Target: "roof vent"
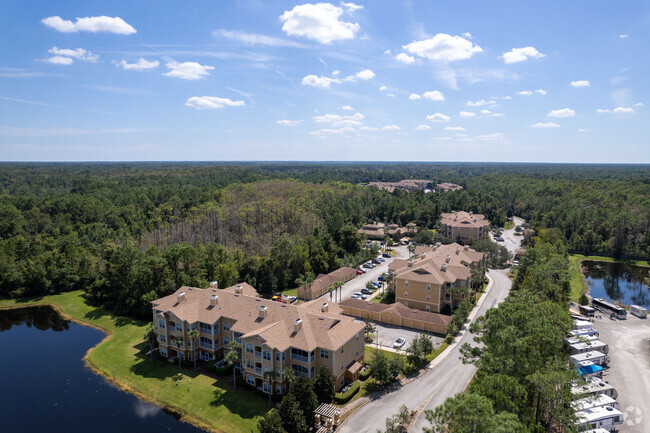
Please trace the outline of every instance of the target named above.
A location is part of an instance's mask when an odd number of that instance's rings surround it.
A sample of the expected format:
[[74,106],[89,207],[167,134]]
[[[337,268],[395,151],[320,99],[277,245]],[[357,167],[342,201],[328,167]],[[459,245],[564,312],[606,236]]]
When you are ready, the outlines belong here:
[[456,254],[458,255],[460,252],[460,247],[456,247]]
[[217,287],[218,289],[218,281],[212,281],[210,284],[210,288],[216,289]]
[[441,270],[444,272],[446,272],[447,268],[447,263],[443,263],[441,266]]
[[242,290],[243,290],[241,285],[237,285],[235,288],[235,293],[238,294],[242,294]]
[[264,318],[266,317],[267,313],[267,307],[265,306],[261,306],[258,308],[259,312],[259,317],[263,319]]
[[218,295],[211,295],[210,298],[210,304],[214,306],[216,306],[218,303]]
[[451,259],[450,255],[446,255],[446,263],[449,263],[450,261],[450,257]]
[[185,300],[186,299],[186,295],[184,291],[178,294],[177,297],[179,303]]
[[412,267],[413,265],[413,261],[412,259],[408,259],[407,264],[408,267]]
[[295,333],[299,332],[302,326],[302,319],[299,318],[294,321],[294,333]]
[[466,251],[470,250],[469,249],[469,245],[464,245],[463,249]]
[[321,305],[321,311],[324,312],[328,312],[329,304],[326,302]]

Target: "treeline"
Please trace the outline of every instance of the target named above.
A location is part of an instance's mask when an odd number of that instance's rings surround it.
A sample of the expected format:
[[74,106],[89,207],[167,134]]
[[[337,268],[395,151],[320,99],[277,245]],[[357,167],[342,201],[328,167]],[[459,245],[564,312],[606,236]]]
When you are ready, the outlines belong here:
[[433,432],[463,433],[502,432],[573,431],[574,421],[572,407],[571,381],[578,377],[570,368],[568,358],[562,339],[573,325],[567,305],[569,290],[569,266],[566,246],[559,231],[542,229],[539,237],[534,239],[534,245],[521,261],[511,293],[498,309],[492,309],[469,326],[479,346],[471,346],[466,343],[461,350],[464,362],[473,363],[479,369],[467,391],[447,400],[442,406],[425,413]]

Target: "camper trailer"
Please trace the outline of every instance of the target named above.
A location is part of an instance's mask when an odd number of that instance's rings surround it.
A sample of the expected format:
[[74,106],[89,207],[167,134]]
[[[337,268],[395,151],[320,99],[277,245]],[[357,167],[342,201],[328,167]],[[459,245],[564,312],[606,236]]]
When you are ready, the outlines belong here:
[[585,305],[580,305],[579,308],[580,314],[582,314],[584,316],[590,317],[594,317],[595,315],[595,309],[589,306]]
[[623,423],[624,416],[620,411],[610,407],[597,407],[583,410],[576,413],[577,422],[576,425],[578,431],[597,428],[603,428],[610,432]]
[[586,336],[594,336],[598,337],[599,335],[599,331],[593,328],[588,329],[578,330],[573,330],[569,332],[569,337]]
[[576,319],[574,321],[576,330],[585,330],[592,329],[593,327],[593,323],[588,321]]
[[603,353],[598,351],[591,351],[589,352],[581,353],[574,355],[570,355],[569,359],[577,368],[581,362],[585,361],[589,361],[594,364],[604,366],[610,363],[610,357]]
[[614,399],[618,398],[618,394],[617,390],[608,383],[598,378],[590,378],[585,385],[580,386],[576,385],[572,388],[571,392],[575,395],[588,396],[592,396],[600,394],[604,394]]
[[608,353],[608,345],[602,341],[596,340],[585,342],[580,342],[569,345],[569,354],[574,355],[588,352],[593,351],[597,351],[606,354]]
[[583,342],[595,341],[598,340],[598,336],[594,335],[583,335],[585,336],[568,337],[564,339],[564,343],[568,345],[571,345]]
[[587,397],[573,402],[572,407],[577,411],[582,411],[596,407],[610,407],[617,410],[620,410],[620,404],[614,399],[607,395],[603,394],[599,394],[594,397],[594,396]]
[[631,305],[630,308],[630,314],[631,314],[640,318],[646,319],[647,317],[647,310],[644,308],[640,306],[635,305]]

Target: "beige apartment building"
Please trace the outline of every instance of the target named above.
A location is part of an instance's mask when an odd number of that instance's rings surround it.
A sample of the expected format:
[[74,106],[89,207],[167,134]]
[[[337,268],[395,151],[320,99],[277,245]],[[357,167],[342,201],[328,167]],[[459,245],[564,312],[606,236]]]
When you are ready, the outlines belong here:
[[441,234],[447,237],[456,240],[459,236],[463,243],[469,243],[474,240],[484,239],[488,239],[488,234],[490,222],[481,214],[474,214],[471,212],[457,211],[459,212],[445,213],[441,213]]
[[[247,383],[266,393],[282,394],[288,388],[282,371],[290,367],[296,375],[313,378],[321,366],[327,367],[335,377],[337,390],[346,381],[356,380],[364,358],[364,324],[356,322],[352,318],[340,314],[340,309],[332,308],[325,302],[300,306],[259,298],[252,287],[243,283],[223,290],[215,288],[203,289],[191,287],[182,287],[173,294],[152,302],[154,324],[157,330],[160,354],[165,357],[191,360],[194,355],[207,362],[223,357],[229,343],[234,340],[240,345],[241,357],[241,374]],[[195,328],[200,332],[196,348],[188,337],[188,332]],[[271,383],[263,378],[266,371],[275,371],[276,378]],[[184,339],[179,348],[171,342],[176,335]]]
[[389,266],[389,271],[393,278],[393,286],[396,301],[401,303],[408,307],[429,312],[440,313],[447,304],[451,309],[464,298],[471,288],[471,270],[476,269],[482,269],[485,265],[485,254],[455,243],[448,245],[438,244],[432,247],[417,247],[413,258],[406,260],[394,260]]

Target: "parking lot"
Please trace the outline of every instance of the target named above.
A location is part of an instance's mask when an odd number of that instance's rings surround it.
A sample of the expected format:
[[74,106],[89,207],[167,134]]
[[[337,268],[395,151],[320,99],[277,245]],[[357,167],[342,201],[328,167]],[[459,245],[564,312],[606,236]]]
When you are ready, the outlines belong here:
[[[385,348],[391,349],[398,338],[404,338],[407,342],[399,349],[403,351],[409,346],[414,338],[422,332],[417,330],[411,329],[385,324],[374,323],[376,330],[374,333],[376,337],[370,345],[376,347],[379,342],[380,348],[387,349]],[[429,334],[436,348],[440,346],[444,340],[444,336],[433,334]],[[359,322],[363,322],[362,320],[358,320]]]
[[629,314],[627,320],[613,320],[604,315],[600,318],[594,319],[594,326],[600,333],[599,339],[609,345],[609,354],[611,361],[602,378],[616,388],[618,392],[618,400],[625,417],[625,421],[618,431],[628,433],[644,433],[648,431],[648,424],[650,420],[650,321],[646,319],[640,319]]

